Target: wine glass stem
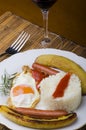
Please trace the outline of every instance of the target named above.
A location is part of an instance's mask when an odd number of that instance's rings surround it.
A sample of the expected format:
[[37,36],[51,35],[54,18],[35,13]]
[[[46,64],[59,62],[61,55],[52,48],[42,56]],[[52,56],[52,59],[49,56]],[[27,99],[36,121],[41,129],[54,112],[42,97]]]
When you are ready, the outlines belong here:
[[50,40],[48,36],[48,15],[49,11],[47,10],[42,10],[43,19],[44,29],[45,33],[44,31],[44,38],[45,42],[49,42]]

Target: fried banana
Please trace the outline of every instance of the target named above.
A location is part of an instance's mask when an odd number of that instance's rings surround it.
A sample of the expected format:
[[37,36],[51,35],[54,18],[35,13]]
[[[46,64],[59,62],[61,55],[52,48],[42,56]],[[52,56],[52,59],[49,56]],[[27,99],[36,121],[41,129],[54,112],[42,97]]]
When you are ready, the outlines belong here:
[[73,61],[65,57],[57,55],[49,54],[44,54],[46,55],[41,55],[36,58],[35,63],[37,63],[47,66],[56,68],[66,72],[70,72],[75,74],[79,77],[81,81],[82,93],[83,95],[86,94],[86,73],[82,67]]
[[30,117],[29,115],[19,114],[21,113],[17,112],[14,110],[6,106],[2,105],[0,107],[0,111],[2,115],[3,115],[10,120],[16,123],[17,124],[27,127],[32,128],[40,128],[45,129],[49,128],[47,129],[56,128],[60,128],[71,125],[72,123],[76,121],[77,117],[77,114],[75,113],[70,113],[66,115],[59,117],[55,118],[57,117],[49,119],[41,118],[37,117],[39,118]]

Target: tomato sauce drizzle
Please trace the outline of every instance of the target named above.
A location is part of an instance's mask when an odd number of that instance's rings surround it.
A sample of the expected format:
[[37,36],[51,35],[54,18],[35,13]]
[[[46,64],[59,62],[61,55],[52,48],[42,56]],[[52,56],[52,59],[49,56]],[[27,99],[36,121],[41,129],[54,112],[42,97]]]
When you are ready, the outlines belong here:
[[68,85],[69,80],[71,75],[71,73],[67,73],[61,80],[57,86],[55,91],[54,92],[52,96],[55,98],[59,97],[63,97],[64,96],[64,92]]

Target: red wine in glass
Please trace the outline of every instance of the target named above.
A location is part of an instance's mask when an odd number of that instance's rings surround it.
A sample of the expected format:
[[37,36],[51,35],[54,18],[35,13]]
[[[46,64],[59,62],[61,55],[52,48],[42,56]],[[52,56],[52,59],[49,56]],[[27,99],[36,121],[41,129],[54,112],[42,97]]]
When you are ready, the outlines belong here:
[[41,10],[43,15],[44,27],[45,29],[44,38],[41,43],[42,43],[43,47],[44,46],[48,43],[50,42],[50,38],[48,36],[48,19],[49,7],[50,9],[57,0],[32,0],[37,6],[38,4],[38,6]]

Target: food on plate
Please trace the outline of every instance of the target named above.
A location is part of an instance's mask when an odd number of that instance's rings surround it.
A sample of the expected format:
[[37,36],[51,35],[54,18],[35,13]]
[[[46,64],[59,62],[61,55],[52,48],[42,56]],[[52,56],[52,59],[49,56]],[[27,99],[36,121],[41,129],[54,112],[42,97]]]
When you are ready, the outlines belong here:
[[[69,112],[73,111],[76,109],[77,109],[81,102],[81,83],[79,79],[75,74],[63,72],[59,72],[55,71],[55,74],[51,75],[48,75],[51,73],[49,72],[49,74],[44,72],[45,70],[39,72],[43,74],[44,78],[42,77],[40,81],[38,77],[37,79],[38,74],[38,70],[35,68],[33,63],[33,68],[31,69],[27,66],[23,66],[23,71],[19,74],[17,74],[13,81],[12,86],[10,93],[10,97],[8,101],[9,106],[14,107],[34,108],[40,109],[51,110],[65,110]],[[53,68],[51,74],[54,72]],[[41,66],[40,64],[39,68]],[[34,74],[32,73],[35,72]],[[49,67],[48,70],[49,71]],[[40,75],[39,77],[41,77]],[[47,76],[44,76],[45,75]]]
[[59,71],[56,70],[49,67],[45,66],[41,64],[35,63],[33,63],[32,66],[33,68],[46,74],[47,75],[54,75],[58,73]]
[[40,100],[38,104],[36,106],[37,109],[54,110],[65,110],[70,112],[75,110],[76,109],[77,109],[81,102],[81,83],[79,79],[75,74],[71,74],[63,72],[60,72],[55,75],[54,75],[47,77],[41,81],[39,85],[40,87]]
[[6,117],[10,120],[20,125],[25,126],[31,128],[37,128],[48,129],[57,128],[61,128],[69,125],[76,121],[77,117],[76,113],[70,113],[66,115],[60,117],[48,119],[42,118],[36,117],[38,118],[32,117],[28,116],[30,115],[25,115],[18,112],[6,106],[2,105],[0,107],[0,112]]
[[14,109],[16,111],[22,114],[28,115],[32,117],[39,118],[37,117],[42,118],[48,119],[55,118],[67,115],[69,113],[67,111],[63,110],[44,110],[32,108],[22,108],[18,107]]
[[[32,65],[32,68],[26,65],[22,67],[22,71],[20,73],[18,72],[12,80],[12,85],[7,103],[7,106],[3,105],[0,105],[0,112],[6,117],[17,124],[33,128],[40,128],[44,129],[59,128],[70,125],[71,124],[77,120],[77,113],[73,112],[75,110],[79,107],[80,103],[81,103],[82,97],[81,81],[78,76],[71,71],[64,72],[63,70],[58,70],[57,71],[56,66],[52,65],[44,64],[44,65],[39,63],[40,55],[35,61]],[[78,71],[80,69],[76,67]],[[58,59],[57,56],[56,59]],[[51,68],[54,67],[56,68]],[[72,70],[74,69],[73,67]],[[56,64],[57,65],[57,61]]]
[[8,101],[8,104],[12,107],[24,107],[28,108],[29,107],[33,107],[38,103],[40,96],[38,90],[36,88],[36,84],[35,80],[32,76],[32,72],[31,74],[29,67],[28,66],[24,66],[23,69],[23,71],[22,72],[17,74],[13,80],[12,85],[12,87],[10,93],[10,97]]
[[71,72],[75,74],[80,78],[81,82],[82,86],[81,84],[82,90],[82,94],[86,94],[86,73],[78,64],[71,60],[65,57],[57,55],[49,54],[44,54],[46,55],[41,55],[36,58],[35,62],[43,65],[57,68],[66,72]]

